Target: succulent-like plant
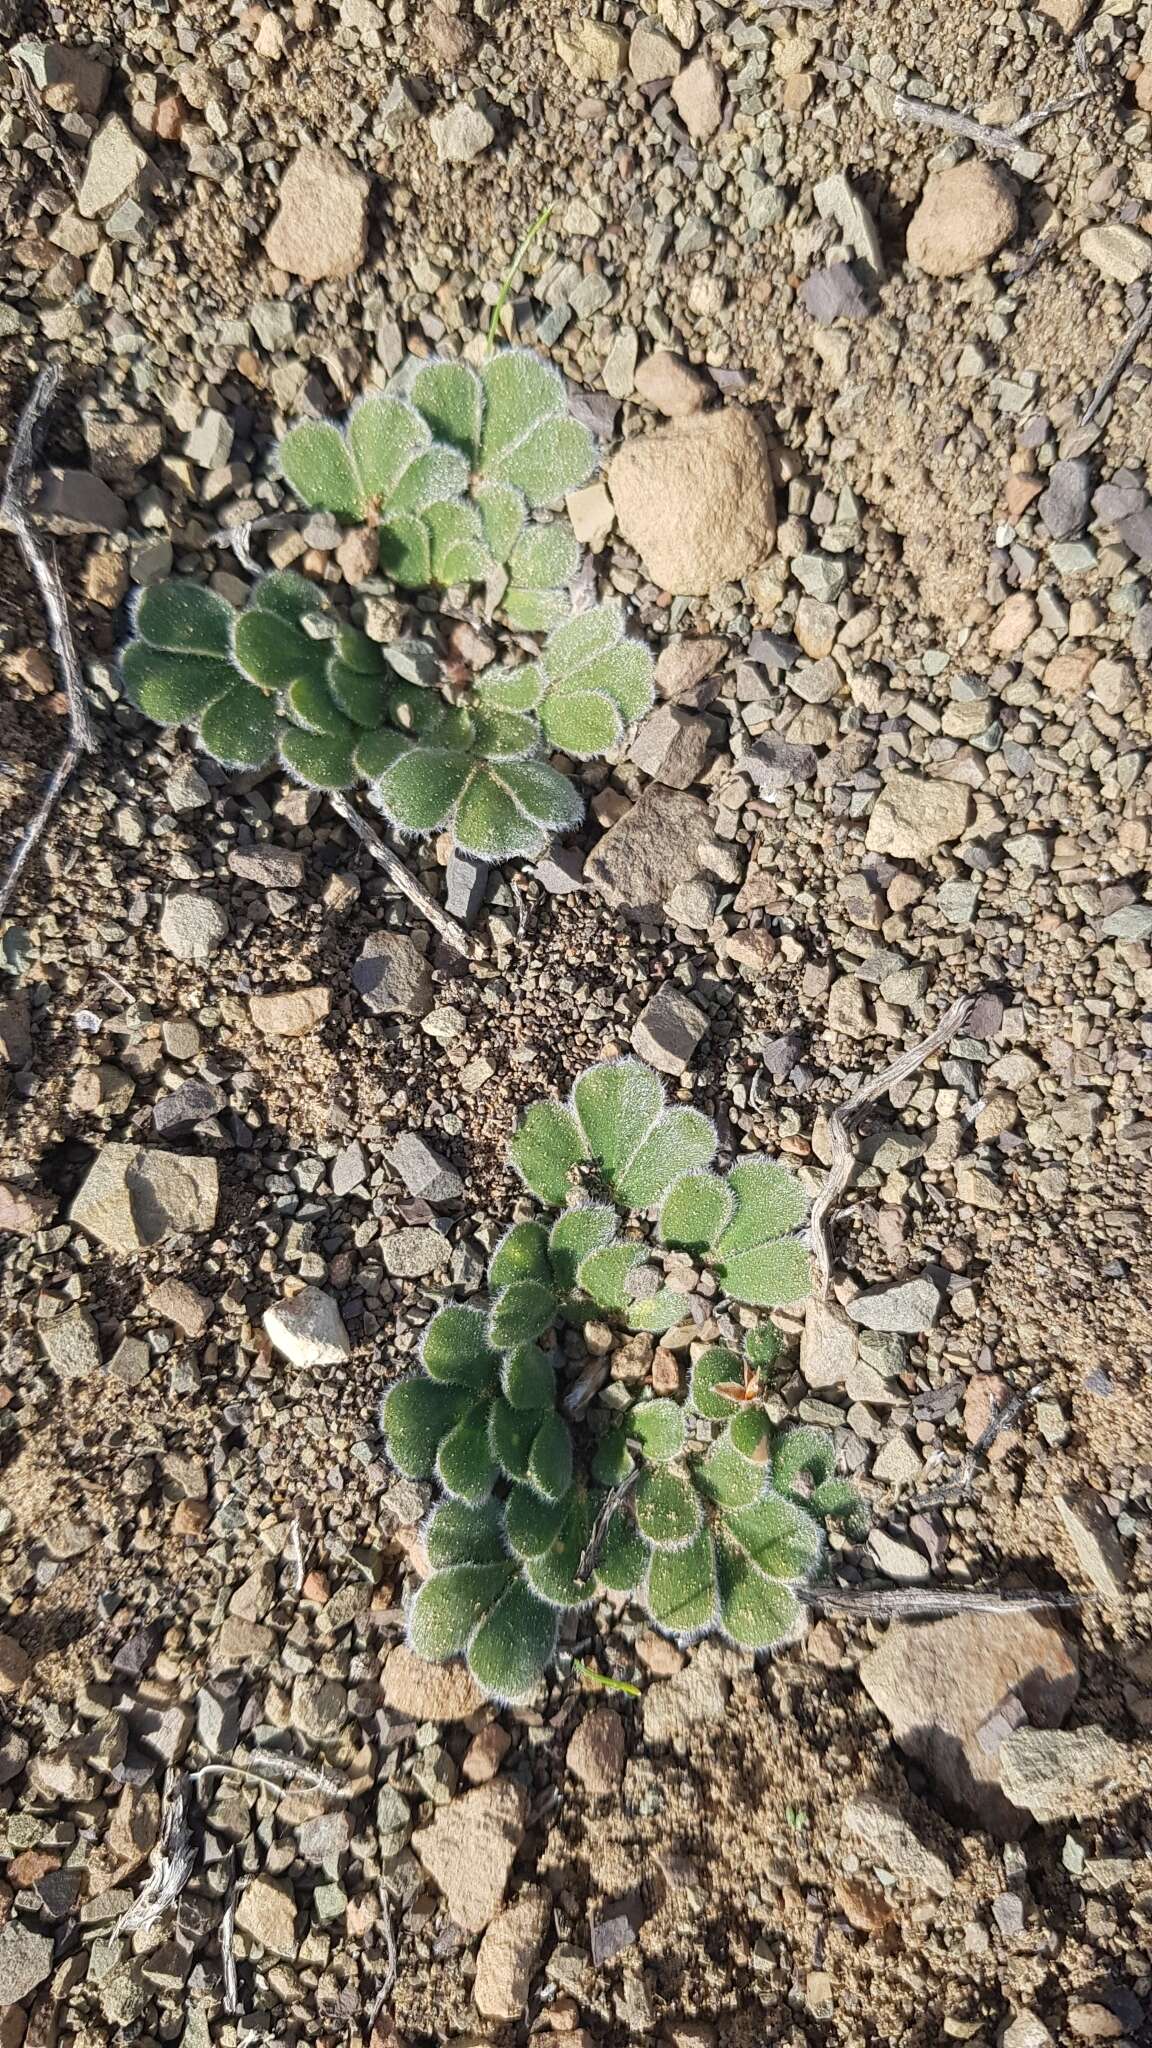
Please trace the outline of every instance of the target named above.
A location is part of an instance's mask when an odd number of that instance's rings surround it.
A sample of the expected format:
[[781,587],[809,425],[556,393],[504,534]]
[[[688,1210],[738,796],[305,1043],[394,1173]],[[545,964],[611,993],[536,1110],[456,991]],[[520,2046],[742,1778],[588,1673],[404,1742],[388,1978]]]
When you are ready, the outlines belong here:
[[[558,1338],[592,1317],[634,1331],[665,1332],[688,1316],[684,1246],[701,1259],[730,1298],[762,1305],[798,1299],[808,1290],[808,1259],[799,1235],[808,1205],[795,1177],[773,1162],[749,1159],[721,1178],[708,1170],[717,1148],[716,1129],[697,1110],[666,1104],[658,1077],[637,1061],[596,1065],[578,1078],[568,1104],[538,1102],[524,1116],[510,1150],[525,1182],[558,1216],[515,1223],[494,1251],[488,1271],[489,1306],[441,1308],[424,1335],[421,1372],[390,1387],[381,1408],[388,1455],[404,1475],[436,1481],[446,1497],[432,1512],[425,1539],[430,1573],[410,1605],[411,1646],[434,1660],[463,1654],[478,1683],[493,1696],[514,1701],[528,1696],[555,1654],[559,1617],[607,1589],[632,1594],[659,1628],[683,1641],[715,1629],[743,1647],[764,1649],[792,1637],[803,1619],[797,1591],[819,1567],[827,1519],[860,1522],[861,1506],[852,1488],[835,1478],[832,1439],[810,1428],[774,1432],[763,1399],[782,1340],[769,1322],[748,1333],[742,1353],[712,1345],[694,1359],[686,1399],[643,1391],[622,1413],[623,1382],[612,1382],[601,1400],[585,1401],[587,1377]],[[624,1236],[618,1206],[656,1218],[656,1237],[643,1237],[634,1216]]]
[[354,408],[344,429],[322,420],[290,429],[280,449],[284,475],[304,502],[374,529],[381,568],[403,587],[487,581],[500,586],[505,621],[517,631],[548,634],[536,660],[488,671],[463,695],[450,693],[429,639],[408,639],[383,647],[331,612],[322,590],[289,571],[262,577],[239,614],[215,591],[175,580],[146,588],[134,606],[135,637],[122,656],[123,678],[131,701],[160,723],[193,729],[206,750],[228,766],[258,770],[274,759],[311,786],[341,792],[361,782],[392,823],[413,835],[448,828],[461,850],[492,861],[538,855],[552,836],[579,823],[584,808],[570,781],[544,757],[549,747],[581,760],[604,754],[653,703],[652,656],[625,633],[623,606],[616,600],[573,614],[568,590],[580,566],[580,550],[567,524],[530,518],[585,478],[596,463],[592,435],[570,417],[562,378],[528,350],[494,354],[479,372],[465,363],[438,361],[408,367],[405,393],[373,394]]

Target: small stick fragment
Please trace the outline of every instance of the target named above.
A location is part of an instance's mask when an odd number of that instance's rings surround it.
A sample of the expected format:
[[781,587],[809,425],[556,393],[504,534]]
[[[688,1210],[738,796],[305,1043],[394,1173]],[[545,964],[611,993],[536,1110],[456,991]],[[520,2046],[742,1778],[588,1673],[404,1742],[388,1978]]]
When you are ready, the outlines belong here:
[[792,1589],[802,1602],[878,1620],[919,1618],[969,1612],[1029,1612],[1052,1608],[1074,1608],[1097,1596],[1090,1593],[1033,1593],[994,1589],[945,1591],[926,1588],[848,1588],[794,1583]]
[[25,830],[0,881],[0,916],[5,912],[26,863],[45,832],[56,805],[83,753],[94,748],[94,734],[63,586],[54,549],[45,548],[33,522],[27,491],[41,428],[59,385],[60,371],[51,364],[39,373],[16,427],[3,494],[0,498],[0,530],[12,534],[38,587],[48,626],[48,635],[68,703],[69,735],[65,750],[52,775],[39,806]]
[[331,806],[359,837],[370,855],[385,871],[393,883],[423,915],[450,948],[466,960],[472,961],[477,957],[475,948],[462,926],[438,905],[368,822],[342,793],[329,791],[327,795]]
[[1093,96],[1093,87],[1087,86],[1022,116],[1009,126],[988,125],[947,107],[902,93],[894,93],[892,100],[893,113],[898,120],[938,128],[946,133],[962,137],[995,154],[1012,155],[1018,150],[1024,137],[1043,122]]
[[637,1483],[645,1467],[638,1461],[624,1479],[614,1486],[606,1497],[597,1516],[587,1543],[581,1555],[575,1575],[578,1584],[586,1583],[591,1576],[603,1546],[612,1518]]
[[382,1884],[379,1889],[379,1898],[386,1953],[386,1967],[369,2012],[367,2024],[370,2037],[381,2009],[394,1987],[398,1972],[397,1950],[389,1902]]
[[974,1011],[978,997],[971,993],[954,1002],[931,1034],[908,1049],[829,1116],[829,1132],[832,1156],[828,1177],[814,1203],[809,1222],[821,1300],[827,1298],[831,1279],[831,1226],[837,1206],[851,1176],[854,1160],[850,1134],[865,1109],[892,1087],[909,1077],[964,1029]]
[[192,1779],[183,1773],[169,1785],[162,1817],[160,1838],[152,1856],[150,1874],[139,1896],[115,1924],[117,1933],[149,1932],[178,1900],[195,1869],[197,1852],[190,1822],[192,1799]]
[[1119,347],[1080,414],[1080,425],[1087,425],[1093,420],[1115,388],[1139,346],[1152,329],[1152,297],[1130,326]]
[[230,2014],[239,2014],[241,2008],[235,1950],[235,1935],[238,1898],[235,1868],[233,1864],[227,1897],[221,1919],[219,1933],[223,1980],[224,2009]]

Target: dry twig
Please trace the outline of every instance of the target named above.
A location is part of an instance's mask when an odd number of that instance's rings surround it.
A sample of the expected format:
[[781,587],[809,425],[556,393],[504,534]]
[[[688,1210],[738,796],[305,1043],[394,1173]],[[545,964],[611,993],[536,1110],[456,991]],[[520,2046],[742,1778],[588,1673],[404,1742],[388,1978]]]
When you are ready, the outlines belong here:
[[857,1614],[862,1618],[877,1620],[911,1619],[969,1612],[1005,1613],[1038,1611],[1050,1608],[1075,1608],[1094,1597],[1091,1593],[1036,1593],[995,1588],[957,1591],[927,1588],[851,1588],[796,1583],[792,1588],[798,1598],[807,1604]]
[[995,154],[1012,155],[1019,149],[1024,137],[1043,122],[1093,96],[1094,87],[1087,86],[1022,116],[1009,126],[995,126],[982,123],[967,115],[929,101],[901,93],[894,93],[892,100],[893,113],[898,120],[939,128],[946,133],[962,137]]
[[183,1773],[169,1786],[162,1816],[160,1837],[152,1858],[150,1874],[139,1896],[117,1922],[116,1931],[125,1933],[148,1932],[178,1900],[196,1867],[197,1853],[190,1820],[193,1787],[191,1778]]
[[398,1957],[390,1907],[385,1889],[382,1884],[379,1889],[379,1899],[386,1954],[386,1965],[384,1975],[377,1989],[368,2017],[367,2028],[370,2037],[381,2010],[395,1984],[398,1972]]
[[[623,1480],[617,1483],[606,1496],[598,1513],[587,1543],[581,1554],[575,1575],[577,1582],[583,1584],[590,1579],[606,1538],[609,1526],[616,1512],[623,1504],[645,1469],[639,1456],[632,1469]],[[638,1445],[629,1448],[639,1449]]]
[[343,794],[329,791],[327,796],[331,806],[359,837],[370,855],[384,870],[394,884],[422,914],[451,949],[469,962],[476,958],[475,948],[461,925],[442,909]]
[[235,1934],[238,1897],[235,1868],[233,1864],[228,1892],[220,1923],[219,1934],[223,1980],[224,2010],[231,2015],[240,2014],[241,2008],[235,1950]]
[[832,1155],[829,1173],[811,1211],[810,1230],[821,1298],[826,1300],[831,1280],[831,1228],[837,1206],[851,1176],[854,1160],[850,1136],[865,1109],[891,1088],[915,1073],[926,1061],[949,1044],[966,1026],[979,999],[970,993],[953,1003],[933,1032],[909,1048],[831,1114],[829,1121],[829,1135]]
[[6,910],[22,871],[49,824],[54,808],[83,754],[94,746],[94,735],[66,599],[54,549],[45,548],[33,522],[26,490],[38,446],[40,430],[58,388],[60,372],[51,364],[39,373],[16,427],[3,494],[0,498],[0,530],[12,534],[38,587],[48,626],[48,635],[68,704],[69,740],[38,807],[25,830],[0,881],[0,915]]
[[1087,425],[1093,420],[1112,393],[1139,346],[1152,329],[1152,297],[1130,326],[1121,344],[1080,414],[1080,425]]

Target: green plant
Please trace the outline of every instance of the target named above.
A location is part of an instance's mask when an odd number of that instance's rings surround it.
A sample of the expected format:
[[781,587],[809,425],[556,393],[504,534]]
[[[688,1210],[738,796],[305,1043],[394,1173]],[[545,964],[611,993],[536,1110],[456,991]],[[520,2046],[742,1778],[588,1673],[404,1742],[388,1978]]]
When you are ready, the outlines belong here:
[[[798,1236],[808,1205],[794,1177],[771,1161],[746,1160],[721,1177],[708,1171],[717,1147],[715,1128],[697,1111],[667,1104],[656,1075],[629,1059],[594,1066],[578,1078],[568,1104],[537,1102],[523,1118],[510,1157],[528,1185],[558,1216],[516,1222],[494,1250],[488,1272],[489,1307],[443,1307],[427,1326],[420,1373],[391,1386],[381,1408],[388,1455],[402,1474],[437,1481],[445,1497],[433,1511],[425,1535],[430,1573],[411,1604],[411,1646],[434,1660],[463,1653],[476,1680],[495,1698],[524,1699],[555,1655],[559,1617],[607,1589],[632,1594],[657,1626],[682,1641],[715,1629],[742,1646],[762,1650],[791,1637],[801,1623],[797,1591],[819,1568],[827,1519],[861,1520],[856,1493],[835,1476],[833,1443],[819,1430],[774,1431],[765,1408],[768,1375],[782,1344],[770,1322],[749,1331],[742,1352],[714,1344],[695,1357],[685,1398],[643,1392],[621,1412],[622,1382],[586,1406],[562,1374],[579,1364],[579,1331],[589,1317],[631,1331],[666,1332],[688,1312],[686,1246],[732,1300],[767,1305],[801,1298],[808,1287],[807,1254]],[[635,1212],[623,1232],[618,1206],[656,1217],[655,1232],[645,1235]]]
[[121,657],[126,693],[150,718],[193,730],[206,750],[227,766],[260,770],[274,760],[313,787],[342,792],[361,782],[394,826],[415,834],[448,828],[461,850],[491,860],[536,856],[554,834],[578,825],[584,808],[570,781],[545,756],[549,747],[581,760],[604,754],[653,703],[652,656],[626,634],[623,607],[616,600],[573,614],[567,589],[580,568],[580,550],[566,523],[533,521],[531,514],[583,480],[596,462],[593,438],[569,415],[561,377],[527,350],[493,355],[479,372],[461,361],[408,365],[406,393],[369,396],[354,408],[345,427],[313,420],[290,429],[280,450],[283,473],[302,501],[373,529],[381,570],[404,589],[483,582],[498,593],[509,628],[548,635],[536,658],[487,670],[463,694],[450,690],[430,636],[380,645],[331,610],[323,590],[286,571],[260,578],[239,613],[214,591],[178,579],[148,587],[135,602],[133,639]]

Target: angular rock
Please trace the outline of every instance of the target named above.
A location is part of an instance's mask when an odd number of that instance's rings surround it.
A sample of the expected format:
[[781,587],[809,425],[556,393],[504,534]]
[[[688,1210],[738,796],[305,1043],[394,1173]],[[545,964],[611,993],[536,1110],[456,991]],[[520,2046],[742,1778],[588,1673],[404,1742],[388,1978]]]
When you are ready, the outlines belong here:
[[268,995],[254,995],[249,998],[249,1011],[253,1025],[264,1036],[297,1038],[311,1033],[327,1018],[331,1007],[331,990],[319,985],[288,989]]
[[674,789],[685,790],[702,777],[707,760],[712,738],[711,728],[705,719],[675,705],[665,703],[658,706],[644,718],[633,737],[629,750],[631,760],[654,780]]
[[884,276],[884,266],[879,236],[870,212],[844,173],[836,171],[813,185],[812,196],[821,219],[832,219],[839,228],[844,242],[853,255],[866,265],[878,280]]
[[232,849],[228,856],[228,868],[235,876],[265,888],[290,890],[302,886],[306,872],[305,854],[297,850],[266,843],[252,846]]
[[431,1664],[401,1644],[390,1651],[383,1666],[382,1691],[384,1705],[393,1713],[417,1723],[426,1722],[448,1723],[465,1720],[485,1705],[484,1696],[463,1664]]
[[674,984],[666,982],[651,997],[634,1024],[631,1036],[632,1047],[639,1057],[663,1072],[677,1077],[686,1070],[698,1045],[708,1029],[709,1020],[706,1013]]
[[0,1181],[0,1235],[8,1233],[26,1236],[34,1235],[50,1222],[56,1211],[56,1198]]
[[46,105],[54,112],[94,114],[100,111],[111,75],[107,65],[77,49],[62,44],[44,43],[32,39],[15,47],[13,54],[19,57],[37,86]]
[[347,276],[359,266],[367,252],[367,206],[371,183],[338,150],[307,145],[298,151],[280,181],[278,210],[265,238],[265,254],[277,268],[312,283],[322,278]]
[[589,855],[584,870],[585,878],[608,905],[639,921],[661,920],[674,888],[701,873],[698,845],[712,836],[707,806],[690,795],[655,784],[646,789],[628,813],[607,831]]
[[1070,538],[1082,532],[1092,513],[1092,468],[1083,458],[1061,460],[1054,464],[1048,473],[1047,487],[1037,501],[1037,510],[1050,536],[1056,540]]
[[415,1019],[425,1016],[433,1005],[433,986],[427,960],[409,938],[400,933],[382,930],[369,936],[352,969],[351,979],[369,1011],[377,1015],[400,1015]]
[[0,1633],[0,1696],[18,1692],[27,1681],[32,1671],[32,1660],[20,1644],[10,1635]]
[[821,1301],[814,1294],[807,1303],[799,1359],[800,1370],[808,1386],[815,1391],[845,1384],[857,1360],[857,1337],[851,1323],[834,1303]]
[[974,158],[930,175],[908,229],[907,250],[910,262],[934,278],[957,277],[986,263],[1016,232],[1019,206],[1009,175],[999,166]]
[[165,899],[159,926],[160,941],[171,955],[182,962],[202,964],[208,961],[228,937],[230,928],[228,916],[213,898],[192,892],[179,892]]
[[76,1307],[40,1325],[40,1339],[49,1364],[61,1379],[66,1381],[91,1378],[99,1373],[101,1362],[100,1346],[95,1321],[85,1310]]
[[446,910],[470,929],[483,902],[490,870],[489,864],[476,856],[465,854],[454,848],[450,856],[446,872]]
[[619,1714],[609,1707],[597,1707],[585,1714],[569,1741],[566,1756],[567,1768],[593,1797],[610,1796],[619,1788],[624,1772],[626,1745],[624,1726]]
[[623,32],[596,20],[584,18],[574,22],[571,30],[556,30],[555,44],[558,55],[575,80],[581,84],[610,83],[620,78],[627,67],[628,38]]
[[716,672],[728,656],[729,644],[726,638],[715,636],[681,637],[666,641],[657,661],[654,683],[658,696],[666,702],[702,701],[701,684],[719,682]]
[[410,1195],[434,1205],[445,1204],[459,1199],[463,1192],[463,1183],[456,1171],[415,1134],[405,1133],[398,1138],[386,1156]]
[[523,1836],[527,1802],[523,1787],[506,1778],[492,1781],[438,1808],[430,1825],[412,1834],[412,1849],[444,1895],[450,1919],[467,1934],[481,1934],[500,1910],[512,1865]]
[[892,1872],[920,1896],[930,1892],[944,1898],[952,1891],[954,1880],[948,1865],[940,1856],[923,1844],[896,1805],[876,1795],[865,1795],[852,1800],[842,1814],[843,1829],[852,1840],[861,1843],[879,1866]]
[[473,1991],[474,2004],[485,2019],[512,2021],[520,2018],[528,2004],[532,1979],[551,1917],[551,1896],[542,1886],[528,1887],[512,1905],[500,1912],[487,1928],[479,1947]]
[[175,1277],[170,1277],[148,1292],[148,1306],[151,1313],[171,1323],[187,1336],[199,1336],[206,1327],[214,1306],[211,1298],[200,1293],[185,1282]]
[[1128,1751],[1098,1726],[1087,1726],[1070,1731],[1023,1727],[1006,1736],[999,1750],[1000,1782],[1007,1797],[1041,1823],[1097,1814],[1111,1787],[1127,1784],[1134,1775]]
[[933,1327],[938,1319],[942,1304],[941,1288],[930,1274],[922,1273],[910,1278],[883,1283],[863,1292],[847,1304],[847,1311],[852,1320],[870,1330],[920,1335]]
[[153,1123],[159,1133],[166,1136],[184,1136],[200,1124],[217,1116],[226,1106],[227,1098],[223,1090],[206,1082],[190,1080],[158,1099],[153,1109]]
[[70,1219],[114,1252],[131,1254],[179,1234],[209,1231],[215,1224],[218,1199],[218,1170],[215,1160],[124,1144],[106,1144],[100,1151],[71,1205]]
[[758,742],[739,758],[739,772],[748,774],[758,792],[763,794],[791,787],[798,787],[815,779],[819,767],[815,748],[772,737]]
[[838,261],[810,273],[803,286],[802,295],[806,310],[818,326],[832,326],[839,318],[858,319],[867,317],[870,309],[867,295],[850,263]]
[[1016,2016],[1000,2038],[1000,2048],[1055,2048],[1053,2037],[1048,2029],[1035,2013],[1028,2009],[1023,2009]]
[[106,213],[126,199],[137,197],[151,168],[150,160],[121,116],[113,113],[102,123],[91,142],[76,202],[78,213],[88,219]]
[[1017,1702],[1035,1727],[1058,1727],[1075,1698],[1079,1677],[1074,1653],[1055,1624],[1028,1612],[968,1614],[916,1626],[891,1624],[880,1646],[865,1657],[860,1666],[861,1683],[889,1724],[900,1748],[923,1763],[938,1787],[1001,1839],[1016,1839],[1028,1824],[1028,1815],[1010,1801],[1000,1784],[998,1746],[1012,1729],[1004,1710]]
[[633,30],[629,44],[628,69],[637,84],[644,85],[675,78],[681,66],[681,55],[678,47],[648,20],[642,18]]
[[462,164],[470,163],[492,144],[496,134],[496,127],[483,109],[458,100],[442,115],[428,123],[439,163]]
[[[1075,35],[1083,25],[1093,0],[1037,0],[1037,10],[1067,35]],[[1010,2048],[1018,2048],[1018,2044],[1010,2044]]]
[[773,478],[766,441],[753,415],[737,406],[680,420],[626,442],[610,464],[607,480],[622,535],[640,556],[654,583],[676,594],[703,595],[724,582],[737,580],[766,559],[775,541],[776,521]]
[[690,137],[695,142],[708,141],[720,126],[723,116],[723,73],[704,55],[693,59],[675,79],[671,89],[671,96]]
[[118,533],[127,523],[127,510],[123,500],[96,475],[87,470],[52,467],[42,473],[36,507],[38,519],[57,534]]
[[679,419],[700,412],[714,389],[706,374],[670,350],[658,349],[640,364],[635,374],[634,389],[640,399],[670,419]]
[[889,854],[898,859],[927,860],[941,846],[960,840],[969,823],[972,811],[971,793],[963,784],[897,772],[885,783],[872,809],[865,842],[868,851]]
[[263,1326],[274,1347],[293,1365],[303,1367],[340,1363],[351,1355],[351,1343],[337,1303],[333,1297],[315,1286],[306,1286],[294,1295],[270,1307],[263,1316]]
[[1112,1520],[1102,1502],[1088,1488],[1057,1494],[1056,1509],[1082,1568],[1096,1590],[1107,1599],[1116,1600],[1124,1597],[1127,1585],[1127,1562]]
[[411,1226],[388,1234],[381,1240],[381,1254],[385,1269],[390,1276],[409,1279],[423,1278],[443,1267],[449,1258],[451,1248],[447,1238],[439,1231],[431,1227]]
[[644,1695],[642,1712],[644,1737],[647,1743],[662,1745],[689,1734],[695,1726],[722,1722],[727,1715],[730,1684],[718,1659],[705,1657],[698,1651],[690,1663],[668,1681],[649,1686]]
[[30,1997],[49,1976],[53,1962],[53,1941],[14,1917],[0,1931],[0,2009],[18,2004]]
[[295,1896],[290,1885],[282,1880],[259,1876],[251,1881],[241,1893],[236,1912],[236,1928],[263,1950],[293,1962],[297,1953]]

